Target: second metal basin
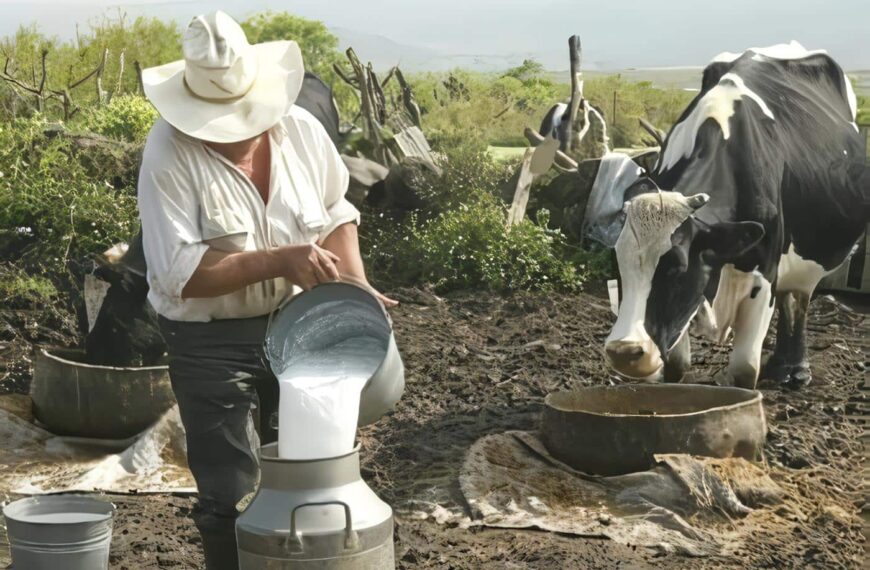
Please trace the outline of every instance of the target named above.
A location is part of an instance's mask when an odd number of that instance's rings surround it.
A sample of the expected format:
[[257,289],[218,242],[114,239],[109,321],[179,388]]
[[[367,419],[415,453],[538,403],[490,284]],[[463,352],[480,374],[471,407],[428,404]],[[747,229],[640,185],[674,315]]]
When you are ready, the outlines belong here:
[[625,385],[613,387],[602,386],[553,393],[547,396],[542,421],[542,436],[545,444],[554,457],[580,471],[603,475],[615,475],[649,469],[655,463],[654,454],[681,453],[717,457],[742,457],[752,460],[760,459],[767,431],[761,392],[729,387],[663,384],[659,385]]

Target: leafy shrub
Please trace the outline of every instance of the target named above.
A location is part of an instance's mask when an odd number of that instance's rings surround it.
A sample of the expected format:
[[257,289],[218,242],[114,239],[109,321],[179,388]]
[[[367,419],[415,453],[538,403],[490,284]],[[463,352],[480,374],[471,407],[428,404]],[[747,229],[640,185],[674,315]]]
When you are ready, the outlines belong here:
[[251,44],[280,40],[293,40],[299,44],[303,57],[304,64],[307,71],[312,71],[332,87],[339,110],[344,117],[349,118],[357,113],[359,105],[355,91],[337,77],[332,64],[343,62],[344,58],[338,50],[339,40],[322,22],[293,15],[287,12],[277,12],[267,11],[250,17],[241,24]]
[[443,157],[440,163],[442,170],[441,176],[428,176],[421,191],[435,207],[434,212],[454,208],[481,193],[497,196],[516,170],[517,161],[498,161],[487,151],[487,147],[480,141],[468,141],[459,138],[441,142],[434,147]]
[[58,291],[52,282],[44,276],[30,275],[23,270],[10,264],[0,264],[0,298],[4,299],[8,306],[20,306],[24,308],[36,305],[43,305],[52,301],[58,296]]
[[451,210],[446,211],[411,232],[404,257],[417,268],[421,279],[433,283],[438,291],[482,286],[495,290],[539,289],[576,290],[583,284],[583,273],[560,255],[565,243],[561,233],[547,228],[546,213],[540,213],[537,223],[527,219],[509,229],[506,225],[506,209],[494,196],[479,192],[474,199]]
[[[145,68],[169,62],[181,58],[181,33],[175,22],[164,22],[156,18],[138,17],[130,21],[123,15],[115,17],[103,17],[80,29],[76,28],[75,40],[62,41],[42,34],[36,25],[23,26],[13,35],[0,39],[0,49],[10,61],[9,73],[27,83],[32,83],[32,70],[39,70],[42,50],[48,50],[46,61],[46,87],[61,91],[69,85],[84,77],[98,66],[106,49],[108,54],[102,76],[102,88],[109,93],[134,93],[138,88],[138,80],[133,61]],[[53,99],[39,109],[35,97],[12,86],[6,82],[0,82],[0,111],[7,116],[26,116],[36,111],[50,118],[63,117],[60,101]],[[96,81],[92,78],[72,90],[73,103],[85,111],[97,102]],[[70,21],[70,32],[75,25]]]
[[66,274],[68,260],[76,260],[89,253],[102,251],[115,242],[129,239],[135,231],[137,219],[135,189],[131,187],[116,189],[111,182],[88,171],[82,156],[84,150],[74,148],[74,140],[61,136],[50,138],[45,136],[46,123],[40,116],[28,119],[16,119],[0,129],[0,227],[13,232],[12,239],[4,238],[3,258],[31,271],[51,277]]
[[109,137],[130,142],[143,142],[150,129],[158,117],[158,113],[150,103],[143,97],[131,94],[114,97],[108,105],[92,109],[88,114],[86,122],[86,127],[93,132]]

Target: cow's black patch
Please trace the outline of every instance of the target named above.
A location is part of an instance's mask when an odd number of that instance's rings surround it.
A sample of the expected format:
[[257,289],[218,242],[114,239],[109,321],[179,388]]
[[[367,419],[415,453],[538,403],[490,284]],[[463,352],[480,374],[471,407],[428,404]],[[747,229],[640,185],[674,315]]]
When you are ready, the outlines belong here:
[[[712,300],[723,264],[732,262],[739,271],[759,271],[775,288],[779,258],[792,244],[801,257],[815,261],[829,270],[843,261],[866,225],[870,211],[870,181],[862,141],[854,126],[842,70],[828,55],[820,54],[793,60],[774,60],[749,52],[731,62],[715,62],[705,69],[701,91],[676,123],[684,121],[697,108],[700,100],[719,83],[732,81],[726,74],[735,75],[766,104],[772,119],[757,102],[747,97],[734,102],[734,113],[729,120],[730,136],[726,141],[719,123],[710,118],[699,127],[691,153],[666,170],[660,163],[650,176],[658,187],[688,195],[705,192],[711,201],[696,213],[698,222],[686,222],[673,236],[674,247],[660,259],[648,301],[645,326],[665,355],[704,296]],[[721,223],[754,222],[757,228],[728,228]],[[760,230],[764,234],[749,247],[745,247]],[[668,139],[661,154],[667,153]]]

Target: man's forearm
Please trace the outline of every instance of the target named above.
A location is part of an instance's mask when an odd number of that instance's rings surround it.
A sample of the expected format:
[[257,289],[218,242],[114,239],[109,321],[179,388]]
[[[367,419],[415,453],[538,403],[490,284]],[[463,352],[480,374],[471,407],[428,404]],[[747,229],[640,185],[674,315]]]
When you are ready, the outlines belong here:
[[229,253],[209,248],[203,257],[199,265],[182,290],[182,298],[206,298],[215,297],[231,293],[252,284],[281,276],[279,254],[279,249],[252,251]]
[[338,227],[322,240],[321,247],[336,254],[341,259],[336,265],[341,275],[345,277],[349,277],[366,283],[366,277],[359,246],[357,226],[354,222],[349,222]]

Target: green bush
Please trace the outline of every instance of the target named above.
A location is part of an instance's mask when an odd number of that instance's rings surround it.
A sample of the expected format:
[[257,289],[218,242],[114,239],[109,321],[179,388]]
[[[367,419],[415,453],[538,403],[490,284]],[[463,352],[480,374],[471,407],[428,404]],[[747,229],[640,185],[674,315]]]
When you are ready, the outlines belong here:
[[158,117],[158,113],[150,103],[143,97],[131,94],[114,97],[108,105],[95,108],[89,111],[85,124],[90,131],[109,137],[130,142],[143,142],[152,126]]
[[10,234],[3,237],[3,258],[35,273],[50,277],[65,275],[70,260],[78,260],[88,253],[101,252],[115,242],[129,239],[135,233],[137,222],[135,187],[115,188],[110,179],[96,175],[86,167],[87,162],[82,155],[85,150],[75,148],[73,140],[65,136],[45,137],[46,122],[39,116],[28,119],[17,119],[0,127],[0,227]]
[[583,272],[561,256],[561,250],[565,244],[562,233],[547,228],[546,213],[542,212],[536,223],[528,219],[510,228],[506,226],[506,209],[494,196],[480,192],[475,199],[443,213],[412,231],[407,246],[406,259],[418,269],[420,279],[431,283],[440,291],[476,287],[486,287],[494,290],[549,289],[576,290],[583,284]]
[[23,269],[10,264],[0,264],[0,298],[14,306],[19,306],[23,308],[27,308],[52,302],[58,296],[58,292],[54,284],[44,276],[27,274]]
[[[61,91],[69,85],[84,77],[98,66],[106,49],[108,54],[102,76],[102,89],[108,94],[134,93],[139,89],[134,62],[145,68],[169,62],[181,58],[180,40],[182,35],[175,22],[164,22],[155,18],[138,17],[130,22],[122,15],[114,18],[105,17],[80,30],[76,29],[75,40],[64,41],[43,35],[35,25],[23,26],[13,35],[0,39],[0,50],[10,61],[9,71],[12,75],[28,84],[38,82],[38,76],[42,51],[47,49],[46,66],[46,88]],[[0,82],[0,111],[6,116],[27,116],[36,111],[49,118],[63,118],[62,108],[58,99],[51,99],[40,109],[36,97],[5,82]],[[73,104],[84,111],[95,105],[97,97],[96,81],[92,78],[71,90]],[[76,118],[86,113],[78,112]]]
[[[440,176],[429,176],[425,182],[421,192],[434,206],[432,213],[454,208],[481,193],[499,196],[502,188],[515,172],[518,164],[517,160],[498,161],[487,151],[487,147],[479,141],[464,141],[460,139],[455,139],[448,142],[443,141],[434,148],[444,156],[441,164],[442,172]],[[427,211],[422,216],[426,217]]]
[[355,115],[359,108],[359,103],[353,89],[337,77],[333,67],[334,63],[343,63],[344,59],[338,50],[339,40],[322,22],[293,15],[287,12],[277,12],[267,11],[250,17],[241,24],[251,44],[280,40],[292,40],[297,42],[301,49],[306,70],[316,73],[326,83],[332,87],[338,107],[342,115],[347,119]]

